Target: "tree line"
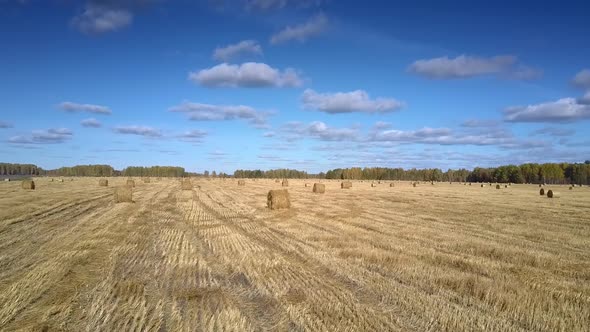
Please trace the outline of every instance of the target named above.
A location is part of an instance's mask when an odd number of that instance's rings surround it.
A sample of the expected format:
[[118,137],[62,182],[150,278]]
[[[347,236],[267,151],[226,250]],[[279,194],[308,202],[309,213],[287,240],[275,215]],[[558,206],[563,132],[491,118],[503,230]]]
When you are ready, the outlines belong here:
[[519,165],[509,165],[492,168],[485,168],[477,167],[470,171],[466,169],[454,170],[450,169],[445,172],[439,169],[413,169],[405,170],[401,168],[356,168],[336,169],[326,172],[325,178],[332,179],[377,180],[435,181],[464,182],[485,182],[508,183],[540,183],[563,184],[567,183],[580,184],[590,184],[590,160],[583,163],[548,163],[542,164],[530,163]]
[[306,173],[308,172],[291,169],[277,169],[273,170],[269,170],[265,171],[261,170],[237,170],[233,173],[235,178],[269,178],[273,179],[290,178],[304,179],[306,178],[317,177],[317,175],[313,176]]
[[[490,168],[477,167],[472,170],[460,169],[443,171],[437,168],[427,169],[414,169],[371,167],[365,167],[339,168],[330,170],[325,173],[313,174],[293,169],[255,170],[236,170],[232,176],[236,178],[270,178],[274,179],[287,178],[317,178],[363,180],[391,180],[424,181],[475,182],[520,183],[540,183],[563,184],[567,183],[582,184],[590,184],[590,160],[583,163],[528,163],[520,165],[508,165]],[[203,175],[195,173],[187,173],[184,168],[172,166],[130,166],[119,172],[109,165],[79,165],[71,167],[63,167],[52,170],[45,170],[33,164],[0,163],[0,176],[37,176],[41,175],[56,176],[124,176],[172,177],[197,176],[230,177],[224,173],[216,174],[214,170],[211,175],[206,170]]]
[[22,164],[4,163],[0,163],[0,176],[23,175],[39,175],[43,173],[43,170],[39,167],[35,165],[31,164]]

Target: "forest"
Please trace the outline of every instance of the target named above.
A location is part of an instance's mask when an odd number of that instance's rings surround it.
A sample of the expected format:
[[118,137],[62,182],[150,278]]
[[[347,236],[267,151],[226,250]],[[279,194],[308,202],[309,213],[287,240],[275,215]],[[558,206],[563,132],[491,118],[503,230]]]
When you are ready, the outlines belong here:
[[[304,171],[292,169],[257,170],[236,170],[232,176],[236,178],[269,178],[273,179],[288,178],[294,178],[303,179],[308,178],[364,180],[394,180],[419,181],[472,182],[521,183],[580,184],[590,184],[590,159],[582,163],[528,163],[520,165],[509,165],[490,168],[476,167],[472,170],[464,169],[449,169],[444,172],[439,168],[425,169],[412,169],[373,167],[369,168],[354,167],[348,168],[339,168],[316,174],[310,174]],[[79,165],[71,167],[63,167],[52,170],[45,170],[33,164],[22,164],[0,163],[0,176],[94,176],[99,177],[122,176],[178,177],[189,176],[216,177],[231,177],[227,174],[206,171],[202,174],[186,172],[184,168],[172,166],[131,166],[119,171],[108,165]]]

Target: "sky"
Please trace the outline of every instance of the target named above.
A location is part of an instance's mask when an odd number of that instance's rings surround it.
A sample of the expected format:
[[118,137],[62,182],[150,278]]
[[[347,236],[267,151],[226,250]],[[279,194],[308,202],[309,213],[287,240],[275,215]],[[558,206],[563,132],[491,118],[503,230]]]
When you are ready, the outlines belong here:
[[0,0],[0,162],[33,163],[47,169],[82,164],[109,164],[115,167],[162,165],[181,166],[192,172],[214,171],[232,173],[236,169],[294,168],[314,173],[340,167],[468,168],[539,162],[581,162],[590,159],[590,22],[588,1],[451,1],[417,1],[257,0],[84,0]]

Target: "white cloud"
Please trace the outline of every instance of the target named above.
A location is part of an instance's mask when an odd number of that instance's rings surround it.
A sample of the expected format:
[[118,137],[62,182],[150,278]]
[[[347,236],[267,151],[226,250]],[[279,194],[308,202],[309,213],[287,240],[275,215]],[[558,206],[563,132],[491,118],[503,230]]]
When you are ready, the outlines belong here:
[[455,58],[449,58],[448,56],[430,59],[424,59],[415,61],[408,69],[411,72],[432,79],[454,79],[469,78],[477,76],[495,74],[500,74],[513,79],[532,79],[537,78],[542,74],[539,70],[518,64],[517,57],[509,55],[497,56],[487,58],[462,55]]
[[251,40],[243,40],[236,44],[228,45],[224,47],[219,47],[214,50],[213,57],[215,60],[222,61],[228,61],[232,59],[246,54],[251,55],[262,55],[262,49],[260,45],[257,41]]
[[87,118],[89,119],[85,119],[80,122],[82,126],[90,128],[98,128],[102,126],[102,125],[99,121],[94,118]]
[[530,133],[530,136],[541,135],[547,135],[551,136],[558,137],[570,136],[575,134],[575,130],[568,128],[546,127],[538,129]]
[[472,119],[464,121],[461,125],[463,127],[471,128],[488,127],[493,127],[497,126],[501,123],[500,122],[496,120],[487,120]]
[[547,142],[539,141],[522,140],[515,137],[509,132],[503,129],[491,130],[489,128],[479,131],[471,131],[455,132],[448,128],[432,128],[427,127],[417,130],[386,130],[371,133],[366,141],[376,143],[396,143],[419,144],[444,145],[465,145],[488,146],[496,146],[507,149],[518,149],[542,147],[547,146]]
[[10,137],[8,141],[11,143],[20,144],[49,144],[64,143],[72,138],[73,134],[69,129],[65,128],[54,128],[46,130],[37,130],[33,131],[30,135],[22,135]]
[[179,136],[180,140],[188,142],[201,142],[203,138],[204,138],[209,134],[205,131],[196,129],[197,130],[190,130],[185,132],[180,135]]
[[311,19],[305,23],[298,25],[292,26],[288,26],[282,30],[275,34],[271,36],[270,44],[277,44],[295,40],[302,43],[311,37],[317,36],[323,32],[326,28],[328,24],[328,21],[324,14],[319,14]]
[[88,3],[83,13],[74,17],[71,21],[71,24],[83,33],[92,34],[99,34],[118,30],[130,24],[133,19],[133,14],[128,10],[121,8],[115,8],[92,3]]
[[508,122],[570,122],[590,118],[590,105],[580,104],[573,98],[565,98],[552,102],[541,103],[534,105],[510,107],[504,110],[504,119]]
[[306,89],[303,93],[301,98],[304,108],[308,109],[312,109],[331,114],[356,112],[373,113],[384,113],[396,111],[403,107],[403,103],[391,98],[381,98],[371,99],[366,91],[361,90],[357,90],[349,92],[325,93],[318,93],[310,89]]
[[582,70],[576,74],[572,81],[573,84],[578,87],[586,89],[590,89],[590,69],[584,69]]
[[585,93],[585,95],[577,99],[577,103],[579,104],[586,105],[590,105],[590,91],[589,91]]
[[288,7],[293,6],[297,8],[304,8],[317,7],[327,0],[244,0],[245,8],[248,10],[269,11],[274,10],[279,10]]
[[87,104],[81,104],[67,101],[60,103],[59,108],[63,111],[73,113],[80,112],[84,112],[100,114],[111,114],[112,112],[108,107],[99,105]]
[[185,102],[177,106],[172,107],[168,110],[171,112],[178,112],[187,113],[189,120],[198,121],[212,121],[233,120],[238,119],[245,120],[257,126],[263,127],[266,123],[266,119],[269,115],[267,112],[259,111],[249,106],[239,105],[215,105],[189,102]]
[[264,87],[297,87],[303,84],[302,80],[294,69],[288,68],[283,71],[273,68],[264,63],[250,62],[238,65],[223,63],[215,66],[211,68],[189,73],[189,79],[203,86],[210,87],[247,87],[251,88]]
[[135,135],[154,138],[163,136],[159,130],[151,127],[145,126],[141,126],[134,125],[130,126],[120,126],[113,129],[114,133],[124,134]]
[[301,139],[308,137],[314,138],[325,141],[350,141],[357,140],[359,135],[358,130],[351,128],[333,128],[328,126],[323,122],[319,121],[316,121],[306,124],[299,122],[292,122],[285,124],[282,128],[286,134],[286,140],[291,141]]

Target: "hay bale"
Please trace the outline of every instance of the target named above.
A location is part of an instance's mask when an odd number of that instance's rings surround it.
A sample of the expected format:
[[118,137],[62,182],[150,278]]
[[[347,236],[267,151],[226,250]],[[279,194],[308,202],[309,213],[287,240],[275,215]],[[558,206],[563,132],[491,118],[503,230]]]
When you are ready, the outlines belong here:
[[435,182],[433,181],[431,181],[431,185],[435,185]]
[[314,183],[313,190],[314,193],[325,193],[325,185],[320,183]]
[[539,192],[540,195],[543,196],[545,195],[545,191],[544,188],[541,188]]
[[496,186],[496,189],[501,189],[501,187],[498,183]]
[[115,188],[114,195],[114,199],[115,203],[119,203],[128,202],[130,203],[134,201],[132,201],[132,194],[133,190],[131,186],[124,186]]
[[60,179],[60,182],[64,182],[64,179]]
[[569,190],[573,190],[573,186],[571,186],[570,185]]
[[10,182],[10,180],[11,179],[8,178],[4,179],[4,182]]
[[54,182],[54,179],[52,178],[51,177],[50,182]]
[[469,186],[473,185],[471,184],[473,183],[469,183]]
[[390,183],[389,187],[390,186],[391,187],[395,187],[395,184],[394,183]]
[[377,184],[373,182],[372,184],[371,182],[371,187],[376,187],[377,185]]
[[284,189],[279,190],[269,190],[267,197],[267,207],[272,210],[281,209],[286,209],[290,208],[290,202],[288,190]]
[[310,184],[309,183],[305,183],[305,187],[309,187]]
[[99,182],[99,186],[107,187],[108,185],[108,180],[106,179],[100,179]]
[[412,183],[413,187],[417,187],[417,182],[414,182]]
[[555,192],[552,190],[548,190],[547,193],[547,197],[550,198],[556,198],[560,197],[560,196],[559,192]]
[[238,180],[238,186],[245,186],[245,181],[243,180]]
[[23,180],[21,183],[21,185],[22,189],[31,190],[35,190],[35,184],[33,180]]
[[543,187],[543,185],[541,184],[539,184],[539,187]]
[[481,188],[484,188],[484,184],[481,184]]
[[126,182],[126,186],[131,187],[131,188],[135,187],[135,181],[130,179],[129,178]]
[[348,189],[352,188],[352,182],[348,181],[344,181],[342,182],[341,183],[341,189]]
[[284,187],[288,187],[289,183],[288,185],[288,180],[286,179],[285,178],[282,182],[282,186]]
[[181,189],[184,190],[192,190],[193,188],[192,184],[190,179],[187,178],[187,179],[182,180],[181,185]]
[[509,186],[510,185],[505,185],[505,188],[508,188]]

